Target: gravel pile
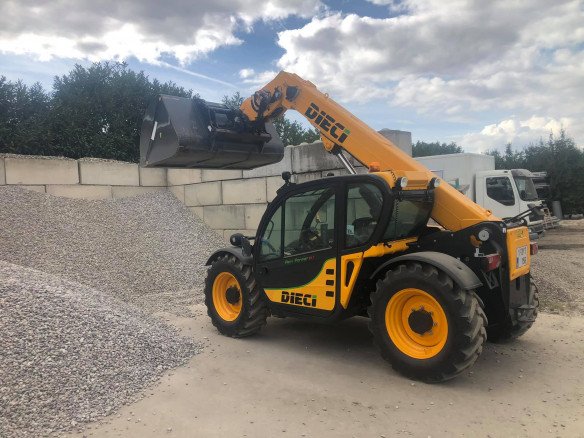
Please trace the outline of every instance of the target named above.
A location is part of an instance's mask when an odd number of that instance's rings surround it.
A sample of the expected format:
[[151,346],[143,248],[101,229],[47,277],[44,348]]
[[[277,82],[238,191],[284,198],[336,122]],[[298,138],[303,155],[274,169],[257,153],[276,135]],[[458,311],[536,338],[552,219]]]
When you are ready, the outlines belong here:
[[166,191],[110,201],[90,201],[56,197],[13,187],[0,187],[0,259],[60,276],[117,296],[125,301],[137,304],[149,311],[162,310],[185,316],[189,312],[185,306],[198,302],[206,271],[205,263],[211,252],[224,245],[223,239],[184,207],[171,193]]
[[584,315],[584,219],[575,221],[562,221],[562,225],[558,228],[547,231],[546,235],[538,241],[539,251],[532,259],[532,273],[540,292],[540,299],[543,310],[571,315]]
[[0,261],[0,437],[36,437],[72,429],[112,413],[118,407],[139,397],[139,391],[156,380],[167,370],[183,364],[199,350],[199,346],[190,340],[179,336],[177,330],[132,305],[120,301],[106,293],[35,270]]

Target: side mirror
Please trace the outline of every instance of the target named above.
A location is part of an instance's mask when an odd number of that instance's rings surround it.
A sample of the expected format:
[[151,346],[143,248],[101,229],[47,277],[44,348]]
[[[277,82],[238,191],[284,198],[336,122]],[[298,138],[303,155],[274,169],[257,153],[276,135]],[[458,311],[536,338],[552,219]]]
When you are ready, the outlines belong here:
[[242,252],[244,256],[249,256],[252,254],[252,250],[251,245],[249,241],[243,234],[239,233],[236,233],[230,236],[230,242],[233,246],[240,247],[242,248]]

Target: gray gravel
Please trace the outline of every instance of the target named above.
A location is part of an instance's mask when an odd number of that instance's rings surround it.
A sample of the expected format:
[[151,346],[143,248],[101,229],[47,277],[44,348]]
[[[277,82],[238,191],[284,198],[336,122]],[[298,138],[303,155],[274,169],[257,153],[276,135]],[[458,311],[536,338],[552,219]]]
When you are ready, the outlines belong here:
[[225,245],[222,238],[197,217],[192,214],[168,191],[110,201],[90,201],[55,197],[14,187],[0,187],[0,259],[57,275],[114,295],[126,301],[134,303],[152,312],[162,310],[185,316],[189,312],[186,306],[200,301],[202,286],[206,271],[205,262],[212,251]]
[[547,231],[545,236],[538,241],[539,249],[538,254],[532,257],[532,274],[539,288],[541,305],[543,310],[570,315],[584,315],[584,220],[564,220],[560,227]]
[[132,305],[120,301],[106,293],[35,270],[0,261],[0,343],[2,350],[0,357],[0,437],[36,437],[81,427],[84,422],[96,420],[113,412],[121,405],[137,399],[140,390],[157,380],[165,371],[185,363],[200,348],[195,342],[179,336],[177,330]]

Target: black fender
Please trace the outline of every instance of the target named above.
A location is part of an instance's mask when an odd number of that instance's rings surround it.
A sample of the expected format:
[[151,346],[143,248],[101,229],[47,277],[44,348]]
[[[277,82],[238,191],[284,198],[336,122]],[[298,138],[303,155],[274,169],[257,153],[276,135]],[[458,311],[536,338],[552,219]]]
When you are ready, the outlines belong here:
[[471,290],[484,285],[478,277],[469,267],[459,260],[447,254],[431,251],[423,251],[396,257],[382,264],[371,274],[370,279],[374,279],[383,271],[403,261],[420,261],[432,265],[441,270],[451,277],[455,283],[465,290]]
[[217,258],[224,255],[232,255],[234,256],[245,265],[253,265],[253,259],[252,255],[247,256],[243,254],[243,251],[241,247],[231,246],[233,247],[228,247],[220,249],[216,251],[210,256],[205,265],[210,265]]

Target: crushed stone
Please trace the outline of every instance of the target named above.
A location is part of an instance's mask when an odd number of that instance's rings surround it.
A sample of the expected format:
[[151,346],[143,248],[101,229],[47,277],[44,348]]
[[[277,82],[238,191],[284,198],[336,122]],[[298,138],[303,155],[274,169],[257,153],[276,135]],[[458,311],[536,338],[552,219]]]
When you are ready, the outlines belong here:
[[198,217],[194,215],[168,191],[163,191],[115,200],[84,200],[56,197],[15,187],[0,187],[0,260],[36,269],[74,281],[114,295],[122,300],[136,304],[151,312],[164,311],[187,317],[190,313],[187,306],[201,301],[201,293],[206,271],[205,262],[213,251],[226,245],[223,239]]
[[180,336],[176,329],[131,304],[120,301],[107,293],[36,270],[0,261],[0,342],[2,349],[0,356],[0,436],[8,438],[47,436],[82,427],[84,423],[97,420],[112,413],[122,405],[137,400],[142,389],[156,381],[166,371],[185,363],[201,349],[195,341]]
[[541,310],[569,315],[584,315],[584,220],[564,220],[558,228],[547,230],[545,235],[538,240],[539,252],[531,258],[531,272],[539,291]]

